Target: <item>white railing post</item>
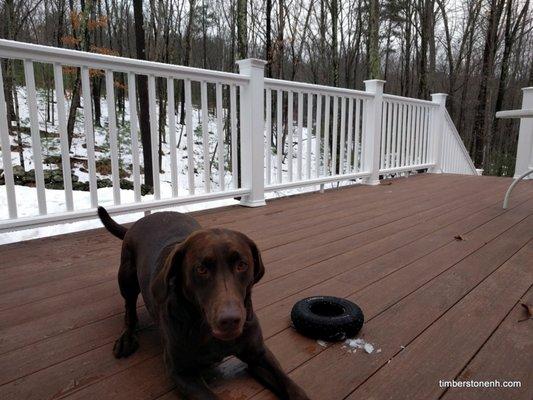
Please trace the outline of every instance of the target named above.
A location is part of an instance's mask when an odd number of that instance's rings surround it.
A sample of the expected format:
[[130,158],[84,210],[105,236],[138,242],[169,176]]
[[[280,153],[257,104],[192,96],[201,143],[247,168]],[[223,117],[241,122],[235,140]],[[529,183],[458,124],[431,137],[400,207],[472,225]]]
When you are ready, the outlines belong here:
[[[533,118],[520,118],[519,136],[514,177],[516,178],[525,173],[530,167],[530,160],[533,164]],[[522,89],[523,94],[522,103],[522,110],[533,109],[533,87],[527,87]],[[526,179],[533,179],[533,175],[529,175]]]
[[379,185],[379,179],[380,159],[381,137],[381,122],[382,118],[383,88],[386,81],[380,80],[364,80],[366,92],[373,94],[373,98],[368,100],[368,104],[366,108],[366,126],[362,138],[362,145],[363,149],[362,156],[362,166],[364,171],[370,172],[370,176],[363,181],[364,184],[371,185]]
[[434,167],[430,168],[429,172],[434,173],[442,173],[442,146],[443,142],[444,126],[446,122],[445,116],[446,108],[446,99],[448,95],[444,93],[435,93],[431,95],[433,102],[439,105],[439,107],[432,110],[432,121],[431,125],[432,129],[431,137],[433,158]]
[[241,187],[251,190],[249,194],[244,196],[241,200],[241,205],[251,207],[255,207],[265,205],[264,188],[264,71],[265,61],[257,59],[247,59],[238,61],[237,62],[240,74],[250,77],[249,84],[241,86],[240,97],[240,125],[241,139],[240,143],[241,147]]

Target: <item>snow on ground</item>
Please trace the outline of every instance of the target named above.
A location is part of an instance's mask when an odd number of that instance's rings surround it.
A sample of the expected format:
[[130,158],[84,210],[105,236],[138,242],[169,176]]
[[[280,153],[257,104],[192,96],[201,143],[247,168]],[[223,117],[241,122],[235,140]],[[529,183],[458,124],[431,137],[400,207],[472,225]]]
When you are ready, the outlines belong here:
[[[43,157],[60,156],[60,146],[57,123],[57,103],[53,102],[54,123],[46,122],[46,92],[38,90],[39,127],[41,134],[41,149]],[[0,244],[93,228],[101,226],[100,222],[97,219],[0,234]],[[77,115],[70,155],[74,159],[73,172],[81,182],[87,182],[89,178],[84,162],[87,158],[84,133],[83,109],[79,108]],[[193,151],[195,171],[194,185],[196,194],[204,193],[203,154],[203,138],[201,126],[201,111],[193,108],[193,126],[194,142]],[[129,175],[132,169],[131,138],[129,124],[129,105],[126,99],[124,115],[117,113],[120,167]],[[189,194],[188,179],[188,157],[185,127],[177,123],[176,132],[178,144],[177,148],[178,194]],[[102,127],[94,126],[95,146],[95,155],[97,160],[107,160],[110,156],[108,127],[108,113],[106,101],[103,97],[101,102],[102,116]],[[16,185],[16,194],[19,217],[29,217],[38,215],[37,197],[36,188]],[[169,143],[162,143],[163,154],[160,177],[161,187],[161,199],[171,198],[171,164]],[[308,145],[310,144],[311,179],[315,177],[315,137],[308,138],[305,126],[302,130],[302,179],[307,178]],[[45,189],[48,214],[66,211],[63,190]],[[237,204],[234,199],[223,199],[171,208],[178,211],[187,212],[216,207]],[[25,87],[17,87],[20,127],[29,128],[29,115]],[[25,166],[26,171],[34,168],[30,134],[29,129],[21,133]],[[216,124],[216,115],[210,113],[208,122],[209,156],[213,157],[217,145]],[[77,190],[73,192],[75,210],[90,209],[90,192]],[[233,179],[230,167],[230,146],[226,145],[224,151],[224,169],[226,190],[232,188]],[[319,186],[311,186],[267,193],[267,198],[277,197],[317,190]],[[99,205],[112,204],[112,188],[102,188],[97,190]],[[8,219],[6,189],[3,184],[0,188],[0,219]],[[211,191],[219,191],[218,178],[219,171],[216,155],[211,168]],[[293,147],[293,178],[297,179],[297,133],[295,128]],[[271,152],[271,183],[277,183],[277,155]],[[122,223],[134,221],[143,216],[143,212],[119,216],[116,219]],[[124,204],[133,202],[133,191],[122,189],[120,201]],[[282,182],[288,182],[288,160],[285,156],[282,163]],[[20,165],[19,153],[16,149],[10,153],[13,165]],[[106,171],[98,170],[96,178],[112,178]],[[57,169],[60,165],[49,162],[44,165],[44,169]],[[11,145],[17,146],[17,135],[11,137]],[[152,199],[153,195],[145,195],[143,201]],[[142,165],[142,149],[140,148],[140,164]],[[168,127],[164,128],[168,142]],[[180,120],[179,112],[175,121]],[[4,167],[0,158],[0,168]],[[333,187],[336,183],[325,186]],[[289,149],[287,144],[284,153]],[[132,176],[125,178],[131,181]],[[225,118],[228,110],[224,110]]]
[[[381,353],[381,348],[376,350],[374,344],[368,342],[361,338],[355,339],[346,339],[341,347],[341,348],[345,350],[349,353],[356,354],[358,349],[361,349],[368,354],[377,353]],[[330,343],[322,340],[317,340],[317,344],[325,348],[329,347]]]
[[[359,349],[363,349],[366,353],[371,354],[374,352],[374,345],[370,343],[365,341],[364,339],[359,338],[357,339],[347,339],[344,343],[344,344],[343,348],[348,349],[348,351],[352,353],[356,353],[358,348]],[[378,348],[379,352],[382,350]]]

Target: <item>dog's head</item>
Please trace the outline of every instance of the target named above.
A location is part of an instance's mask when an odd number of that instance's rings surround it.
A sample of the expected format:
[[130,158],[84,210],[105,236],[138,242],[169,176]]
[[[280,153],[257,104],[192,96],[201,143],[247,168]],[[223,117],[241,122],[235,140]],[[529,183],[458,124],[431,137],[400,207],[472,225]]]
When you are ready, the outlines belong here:
[[155,278],[151,287],[152,293],[157,302],[161,304],[165,303],[174,290],[178,296],[194,304],[203,314],[213,336],[222,340],[231,340],[240,336],[246,319],[251,317],[252,313],[250,296],[252,286],[260,280],[264,273],[264,268],[259,251],[255,243],[242,233],[225,229],[205,229],[193,233],[183,242],[175,246],[166,259],[163,267]]

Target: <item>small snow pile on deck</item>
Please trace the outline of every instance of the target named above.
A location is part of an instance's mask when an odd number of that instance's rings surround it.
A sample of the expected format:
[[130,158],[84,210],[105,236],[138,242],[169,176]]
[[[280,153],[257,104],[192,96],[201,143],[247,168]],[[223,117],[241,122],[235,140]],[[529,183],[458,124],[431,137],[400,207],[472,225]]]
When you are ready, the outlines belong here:
[[[363,349],[366,353],[371,354],[374,352],[374,345],[370,343],[365,341],[364,339],[359,338],[357,339],[347,339],[342,347],[348,350],[348,352],[355,353],[357,352],[357,349]],[[378,349],[377,352],[381,352],[381,349]]]

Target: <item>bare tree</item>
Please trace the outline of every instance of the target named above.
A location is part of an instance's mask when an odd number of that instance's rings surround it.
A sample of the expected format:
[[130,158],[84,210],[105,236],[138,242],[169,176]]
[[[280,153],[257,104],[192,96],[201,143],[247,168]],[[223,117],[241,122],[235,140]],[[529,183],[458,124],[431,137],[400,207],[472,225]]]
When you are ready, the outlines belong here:
[[247,0],[237,0],[237,50],[239,59],[243,59],[247,58],[248,54],[247,37]]
[[[148,97],[148,88],[146,75],[136,75],[136,82],[139,104],[139,121],[141,136],[144,165],[144,181],[147,186],[153,187],[153,171],[152,162],[151,143],[150,120]],[[135,32],[136,53],[137,59],[146,60],[146,47],[144,26],[143,7],[142,0],[133,0]]]
[[494,71],[494,64],[497,48],[497,35],[498,27],[504,4],[504,0],[490,0],[487,23],[483,55],[480,87],[479,89],[473,130],[474,144],[474,148],[473,155],[475,164],[479,167],[484,167],[486,159],[487,149],[486,147],[489,127],[489,118],[487,114],[489,94],[488,93],[488,85]]
[[267,61],[266,70],[266,74],[267,78],[272,76],[272,27],[271,21],[272,22],[271,18],[272,12],[272,0],[266,0],[266,22],[265,45],[265,60]]
[[381,73],[379,49],[379,35],[380,13],[380,7],[379,0],[370,0],[369,11],[369,51],[369,62],[368,69],[370,79],[381,79]]

